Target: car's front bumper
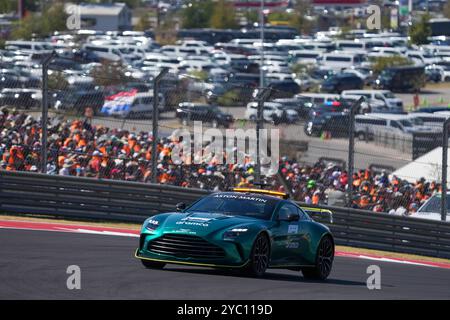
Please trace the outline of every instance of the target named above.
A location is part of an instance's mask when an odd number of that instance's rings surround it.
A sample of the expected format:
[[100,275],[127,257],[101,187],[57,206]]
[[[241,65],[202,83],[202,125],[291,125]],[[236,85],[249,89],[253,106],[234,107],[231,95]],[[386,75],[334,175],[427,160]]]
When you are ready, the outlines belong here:
[[171,258],[154,257],[150,255],[143,254],[141,250],[138,247],[135,252],[135,258],[143,260],[147,260],[174,264],[187,265],[207,267],[216,268],[243,268],[248,264],[248,260],[243,263],[239,264],[230,264],[226,262],[223,264],[217,262],[197,261],[187,261]]
[[[158,250],[159,252],[152,250],[151,243],[155,244],[157,240],[161,242],[164,236],[175,234],[170,233],[154,234],[142,233],[140,237],[139,247],[136,251],[135,256],[137,258],[170,263],[211,267],[216,267],[237,268],[245,266],[248,261],[246,251],[239,242],[213,239],[202,239],[223,252],[221,256],[198,257],[193,250],[194,254],[187,252],[179,253],[173,247],[169,249]],[[181,242],[180,246],[189,246]],[[199,247],[199,250],[205,250],[205,247]],[[162,251],[173,251],[171,252],[160,252]],[[160,247],[162,243],[157,243]]]

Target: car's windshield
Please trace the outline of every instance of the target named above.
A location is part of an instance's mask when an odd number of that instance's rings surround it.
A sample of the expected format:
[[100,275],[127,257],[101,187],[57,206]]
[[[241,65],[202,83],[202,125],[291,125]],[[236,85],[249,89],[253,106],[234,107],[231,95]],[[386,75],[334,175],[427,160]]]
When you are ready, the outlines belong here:
[[403,126],[404,127],[413,127],[412,121],[411,123],[409,120],[401,120],[399,121]]
[[270,219],[278,201],[277,199],[273,199],[269,197],[258,196],[249,194],[218,193],[204,198],[200,200],[187,209],[186,212],[192,213],[193,212],[199,212],[218,213],[226,215],[235,215],[268,220]]
[[394,94],[391,92],[385,92],[384,94],[385,98],[390,99],[396,98]]
[[[420,212],[440,213],[441,207],[441,195],[436,195],[432,197],[431,197],[428,202],[427,202],[417,211]],[[447,215],[450,211],[450,196],[448,193],[447,198]]]

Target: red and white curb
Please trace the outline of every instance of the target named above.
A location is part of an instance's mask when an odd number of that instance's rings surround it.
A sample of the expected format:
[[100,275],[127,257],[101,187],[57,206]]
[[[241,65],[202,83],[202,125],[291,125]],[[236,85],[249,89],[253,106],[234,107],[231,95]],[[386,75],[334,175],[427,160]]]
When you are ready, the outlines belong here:
[[55,223],[33,222],[28,221],[8,220],[0,220],[0,229],[16,229],[27,230],[48,231],[59,232],[82,233],[105,235],[121,236],[130,237],[139,237],[140,230],[103,227],[98,227],[86,225],[79,225],[65,224]]
[[[57,223],[33,222],[29,221],[7,220],[0,220],[0,229],[11,229],[26,230],[45,231],[60,232],[77,233],[103,235],[112,236],[139,237],[140,231],[131,229],[121,228],[99,227],[84,225],[77,225]],[[344,257],[395,263],[431,267],[447,269],[450,269],[450,263],[425,261],[421,260],[403,259],[399,258],[385,257],[378,255],[354,253],[336,251],[335,256]]]

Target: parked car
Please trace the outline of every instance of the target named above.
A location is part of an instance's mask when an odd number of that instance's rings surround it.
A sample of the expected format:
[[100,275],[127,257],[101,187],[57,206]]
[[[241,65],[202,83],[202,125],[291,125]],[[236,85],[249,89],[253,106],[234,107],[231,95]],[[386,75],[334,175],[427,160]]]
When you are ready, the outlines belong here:
[[352,96],[365,97],[373,113],[377,110],[383,110],[383,112],[396,113],[403,113],[403,101],[395,96],[393,93],[388,90],[344,90],[341,94],[342,97],[345,98]]
[[361,140],[370,139],[378,132],[383,131],[387,131],[391,133],[406,134],[412,134],[415,132],[430,132],[434,131],[432,127],[427,127],[422,124],[417,126],[417,122],[411,120],[411,118],[407,115],[384,114],[380,113],[373,113],[365,115],[355,115],[355,132],[357,137]]
[[93,108],[94,114],[98,114],[103,106],[105,101],[105,97],[102,91],[98,90],[94,90],[90,91],[68,91],[59,99],[55,102],[54,108],[58,110],[71,110],[78,114],[83,114],[87,107]]
[[321,92],[332,93],[340,93],[344,90],[363,89],[364,85],[364,81],[360,78],[354,74],[350,73],[340,73],[326,79],[320,87]]
[[199,104],[187,102],[182,102],[184,103],[180,103],[176,111],[175,115],[183,125],[188,125],[190,121],[200,121],[207,122],[211,123],[212,127],[216,128],[220,126],[227,128],[232,124],[234,120],[231,114],[226,113],[222,111],[216,106],[204,104]]
[[41,90],[31,89],[7,88],[0,91],[0,106],[5,106],[16,107],[22,109],[32,109],[40,107],[42,99]]

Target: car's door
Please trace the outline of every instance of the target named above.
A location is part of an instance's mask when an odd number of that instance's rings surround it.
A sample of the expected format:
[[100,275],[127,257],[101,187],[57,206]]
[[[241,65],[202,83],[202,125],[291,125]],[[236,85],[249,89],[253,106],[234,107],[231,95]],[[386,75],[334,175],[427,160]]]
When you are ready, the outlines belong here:
[[272,229],[273,240],[271,256],[271,266],[294,266],[301,265],[304,263],[301,252],[305,245],[304,243],[306,240],[304,236],[303,225],[301,219],[301,215],[303,215],[300,209],[293,204],[288,202],[285,202],[279,207],[275,216],[276,222]]

